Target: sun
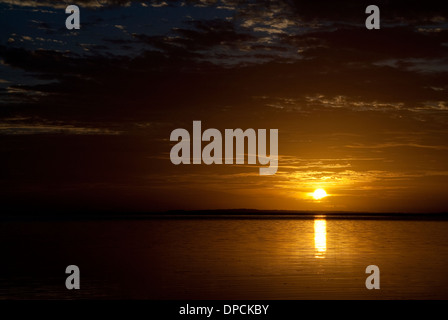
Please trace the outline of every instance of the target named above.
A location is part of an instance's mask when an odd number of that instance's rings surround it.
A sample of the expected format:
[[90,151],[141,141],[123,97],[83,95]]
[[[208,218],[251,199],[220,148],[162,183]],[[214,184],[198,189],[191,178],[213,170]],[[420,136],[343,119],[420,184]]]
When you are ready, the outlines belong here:
[[319,200],[327,196],[327,194],[325,190],[321,188],[317,189],[316,189],[313,194],[313,198],[316,200]]

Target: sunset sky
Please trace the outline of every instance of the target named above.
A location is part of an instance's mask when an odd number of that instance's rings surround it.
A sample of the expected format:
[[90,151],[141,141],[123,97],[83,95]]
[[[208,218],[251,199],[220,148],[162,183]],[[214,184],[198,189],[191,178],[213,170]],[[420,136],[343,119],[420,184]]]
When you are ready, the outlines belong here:
[[[74,2],[0,0],[0,201],[7,210],[90,210],[153,211],[179,209],[229,209],[236,208],[305,210],[404,212],[448,212],[448,7],[444,1],[309,1],[169,0],[161,1],[79,0]],[[170,133],[178,127],[191,131],[193,120],[201,120],[203,129],[279,129],[279,168],[274,176],[259,176],[259,165],[173,165],[170,160]],[[68,4],[77,4],[81,11],[81,29],[67,30],[65,9]],[[381,30],[367,30],[365,8],[374,3],[381,9]],[[319,188],[325,189],[328,195],[318,201],[311,194]]]

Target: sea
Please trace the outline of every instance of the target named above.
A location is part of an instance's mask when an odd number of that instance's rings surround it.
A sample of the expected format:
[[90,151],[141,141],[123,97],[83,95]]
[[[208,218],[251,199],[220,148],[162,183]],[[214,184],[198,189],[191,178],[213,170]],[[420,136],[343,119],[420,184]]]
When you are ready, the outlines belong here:
[[[340,215],[302,215],[226,216],[222,215],[127,217],[108,219],[12,219],[0,221],[0,299],[147,299],[156,300],[213,299],[277,300],[430,299],[448,299],[448,219],[402,216]],[[68,290],[65,282],[70,275],[66,270],[72,264],[79,268],[80,289]],[[368,288],[369,276],[369,266],[376,266],[375,281],[377,288]]]

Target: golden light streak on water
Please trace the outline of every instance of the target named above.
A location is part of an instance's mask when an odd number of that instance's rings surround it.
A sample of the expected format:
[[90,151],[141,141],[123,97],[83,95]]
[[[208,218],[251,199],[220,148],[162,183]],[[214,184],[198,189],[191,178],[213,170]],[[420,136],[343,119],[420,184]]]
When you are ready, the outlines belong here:
[[324,219],[315,219],[314,222],[314,236],[315,254],[315,258],[325,258],[325,254],[327,249],[326,242],[326,220]]

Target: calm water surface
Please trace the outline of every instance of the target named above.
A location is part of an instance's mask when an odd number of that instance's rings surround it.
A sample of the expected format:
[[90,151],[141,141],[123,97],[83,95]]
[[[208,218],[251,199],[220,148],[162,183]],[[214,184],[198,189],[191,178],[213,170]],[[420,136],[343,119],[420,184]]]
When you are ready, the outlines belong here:
[[[150,299],[448,299],[448,221],[359,220],[314,218],[310,219],[160,219],[116,221],[34,222],[0,222],[0,248],[2,255],[0,270],[0,299],[53,299],[91,298]],[[65,287],[65,268],[72,264],[79,266],[81,273],[81,289],[68,291]],[[381,273],[381,290],[367,290],[365,268],[371,264],[379,266]]]

